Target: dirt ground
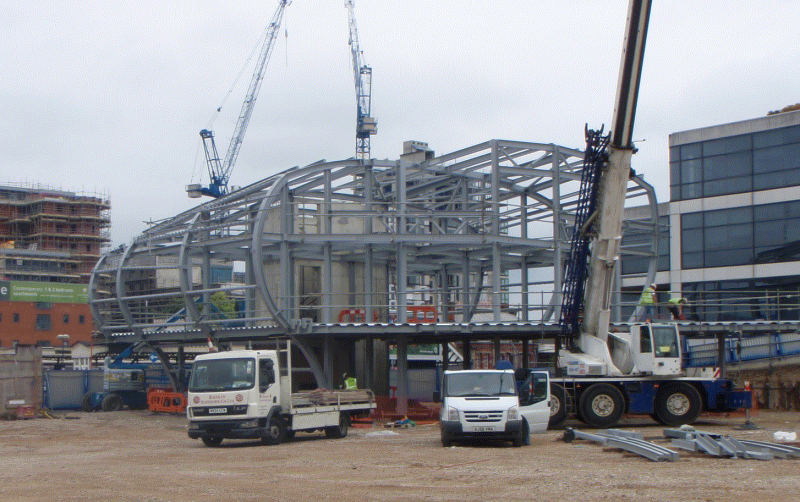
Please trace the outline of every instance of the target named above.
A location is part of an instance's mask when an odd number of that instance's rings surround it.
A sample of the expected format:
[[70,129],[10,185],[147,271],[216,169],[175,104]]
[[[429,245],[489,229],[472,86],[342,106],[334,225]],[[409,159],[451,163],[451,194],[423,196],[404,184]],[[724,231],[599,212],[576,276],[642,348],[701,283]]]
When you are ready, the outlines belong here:
[[[220,448],[209,448],[187,437],[184,417],[152,414],[148,411],[122,411],[105,413],[59,412],[56,419],[42,418],[0,422],[0,500],[103,500],[126,501],[264,500],[463,501],[504,500],[615,501],[796,501],[800,492],[800,459],[768,461],[714,458],[682,451],[679,462],[651,462],[643,458],[583,441],[562,442],[563,429],[532,436],[531,446],[515,448],[505,444],[440,446],[438,424],[419,425],[410,429],[387,429],[382,424],[351,429],[346,439],[326,439],[323,434],[299,434],[290,442],[270,447],[247,441],[225,441]],[[737,430],[745,421],[744,417],[705,417],[695,425],[698,429],[740,438],[772,441],[774,431],[800,432],[800,412],[761,412],[750,420],[764,428],[754,431]],[[626,419],[623,428],[642,432],[648,440],[662,437],[662,429],[647,418]]]

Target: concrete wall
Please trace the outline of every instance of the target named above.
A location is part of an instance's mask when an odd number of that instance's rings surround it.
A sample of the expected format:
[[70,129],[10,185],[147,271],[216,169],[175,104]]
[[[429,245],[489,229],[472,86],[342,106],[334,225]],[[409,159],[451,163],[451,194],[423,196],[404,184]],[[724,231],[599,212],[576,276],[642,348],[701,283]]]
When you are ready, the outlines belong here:
[[0,354],[0,413],[8,411],[15,411],[16,405],[9,408],[8,403],[13,400],[22,400],[27,405],[34,405],[37,410],[41,408],[42,390],[42,363],[41,348],[30,346],[18,346],[14,349],[1,349]]

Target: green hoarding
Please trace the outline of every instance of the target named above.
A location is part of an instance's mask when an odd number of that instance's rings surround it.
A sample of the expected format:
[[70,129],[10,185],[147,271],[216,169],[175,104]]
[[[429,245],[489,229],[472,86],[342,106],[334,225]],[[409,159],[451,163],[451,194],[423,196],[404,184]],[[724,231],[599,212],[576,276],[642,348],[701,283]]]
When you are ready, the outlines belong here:
[[23,302],[79,303],[88,303],[88,285],[82,284],[68,284],[45,282],[15,281],[0,281],[0,301]]

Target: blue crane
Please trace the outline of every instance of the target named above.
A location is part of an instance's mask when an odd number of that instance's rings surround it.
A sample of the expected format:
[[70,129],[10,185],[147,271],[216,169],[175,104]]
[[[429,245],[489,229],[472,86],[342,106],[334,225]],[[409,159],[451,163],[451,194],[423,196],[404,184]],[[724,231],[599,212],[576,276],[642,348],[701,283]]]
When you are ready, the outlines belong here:
[[371,116],[371,88],[372,68],[363,64],[361,60],[362,53],[359,46],[358,36],[355,17],[353,0],[347,0],[346,5],[348,10],[350,37],[349,42],[351,50],[357,105],[356,150],[356,158],[361,159],[370,159],[370,136],[377,133],[377,120]]
[[204,147],[210,182],[208,187],[202,187],[198,184],[188,185],[186,189],[189,197],[196,198],[204,195],[216,198],[228,194],[228,182],[245,134],[263,78],[264,72],[270,57],[279,30],[285,7],[290,4],[292,0],[279,0],[279,4],[267,29],[263,45],[233,134],[225,157],[222,161],[218,154],[212,131],[205,129],[200,131]]

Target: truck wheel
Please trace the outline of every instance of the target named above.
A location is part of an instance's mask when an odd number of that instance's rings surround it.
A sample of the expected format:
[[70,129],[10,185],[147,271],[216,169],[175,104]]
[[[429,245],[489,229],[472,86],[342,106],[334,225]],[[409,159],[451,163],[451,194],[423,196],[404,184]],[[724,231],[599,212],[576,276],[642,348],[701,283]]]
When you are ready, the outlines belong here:
[[223,438],[222,437],[212,436],[204,436],[201,438],[204,444],[209,447],[216,447],[220,446],[223,440]]
[[350,424],[350,419],[348,415],[344,413],[340,413],[339,422],[339,426],[325,427],[325,433],[326,437],[331,438],[342,438],[346,436],[348,432],[348,428]]
[[287,426],[283,419],[279,417],[273,416],[270,420],[265,435],[261,438],[263,444],[270,445],[276,445],[285,441],[287,433]]
[[558,426],[566,419],[567,411],[566,390],[560,385],[554,383],[550,385],[550,398],[551,404],[548,428],[553,428]]
[[85,412],[91,412],[95,411],[94,405],[92,403],[92,392],[89,392],[84,395],[82,400],[81,409]]
[[615,386],[608,384],[594,384],[581,394],[579,406],[581,418],[590,426],[596,428],[605,428],[614,425],[620,418],[624,410],[624,400],[622,394]]
[[123,405],[122,400],[120,396],[115,394],[108,394],[102,399],[101,406],[102,411],[106,412],[117,411],[121,410]]
[[702,399],[698,391],[691,385],[681,382],[676,382],[664,386],[656,396],[655,407],[655,414],[659,422],[664,425],[671,426],[677,426],[692,423],[700,414],[702,407]]

